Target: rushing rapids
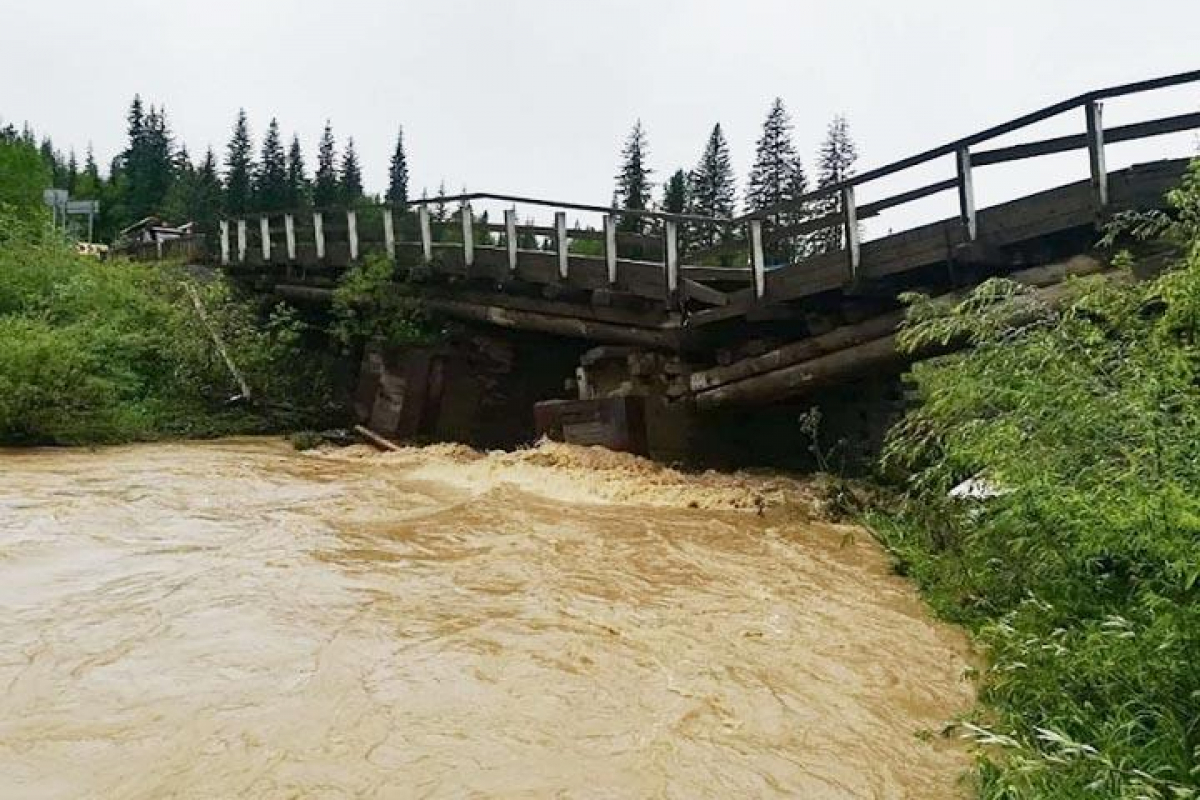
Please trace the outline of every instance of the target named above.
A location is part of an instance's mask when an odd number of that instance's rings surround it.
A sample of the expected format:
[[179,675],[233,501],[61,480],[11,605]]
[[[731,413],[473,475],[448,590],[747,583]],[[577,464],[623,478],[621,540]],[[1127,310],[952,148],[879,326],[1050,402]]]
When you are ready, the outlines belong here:
[[967,755],[938,731],[972,701],[966,644],[956,631],[930,620],[909,585],[888,573],[885,557],[864,534],[808,519],[803,487],[787,481],[727,476],[685,476],[630,457],[550,445],[515,454],[480,455],[461,448],[437,447],[380,455],[358,449],[303,455],[274,440],[232,440],[77,451],[0,451],[0,796],[26,798],[309,797],[957,797]]

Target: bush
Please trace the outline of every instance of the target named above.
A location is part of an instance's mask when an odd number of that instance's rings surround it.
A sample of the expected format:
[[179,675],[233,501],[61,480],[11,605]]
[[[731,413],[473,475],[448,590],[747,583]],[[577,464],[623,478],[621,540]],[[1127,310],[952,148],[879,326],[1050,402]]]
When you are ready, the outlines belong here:
[[[320,359],[300,351],[300,324],[287,309],[277,309],[263,320],[253,304],[237,299],[226,282],[209,278],[200,281],[175,264],[139,264],[120,259],[102,262],[76,255],[64,244],[0,211],[0,230],[17,231],[0,249],[0,444],[77,444],[126,441],[180,435],[192,436],[265,431],[330,414],[332,393]],[[190,286],[262,405],[227,404],[238,389],[191,301]],[[296,401],[305,398],[300,409],[264,414],[262,409]]]
[[390,346],[430,343],[437,340],[440,332],[428,319],[411,285],[395,281],[395,266],[387,257],[377,255],[368,257],[342,275],[333,297],[334,335],[346,348],[365,341],[375,341]]
[[[912,372],[922,402],[892,433],[883,464],[889,473],[907,475],[903,509],[872,517],[873,527],[942,613],[973,628],[991,658],[980,696],[985,705],[970,728],[981,742],[980,793],[988,798],[1197,797],[1200,784],[1200,445],[1200,235],[1194,210],[1200,206],[1199,166],[1172,199],[1178,213],[1157,228],[1181,248],[1178,266],[1148,283],[1098,277],[1074,281],[1064,303],[1041,304],[1029,290],[1001,280],[983,285],[965,302],[949,309],[917,301],[901,341],[910,347],[966,337],[973,349],[919,364]],[[950,500],[948,490],[968,477],[984,480],[1001,493],[985,501]]]

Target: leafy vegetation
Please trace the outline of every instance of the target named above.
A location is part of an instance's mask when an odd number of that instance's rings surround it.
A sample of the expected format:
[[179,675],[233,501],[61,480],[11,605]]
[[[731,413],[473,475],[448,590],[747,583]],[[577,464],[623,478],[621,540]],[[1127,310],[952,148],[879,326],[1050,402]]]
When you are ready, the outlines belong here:
[[[902,508],[871,518],[874,528],[943,614],[972,628],[991,659],[982,684],[982,709],[968,727],[980,744],[979,791],[986,798],[1184,798],[1200,796],[1200,425],[1200,169],[1198,164],[1172,198],[1175,214],[1148,227],[1177,247],[1176,267],[1147,282],[1096,277],[1074,281],[1062,302],[1048,304],[1028,289],[1003,281],[988,282],[958,306],[916,302],[901,342],[911,348],[966,338],[972,350],[919,364],[912,373],[922,402],[893,432],[883,463],[888,472],[907,476]],[[952,499],[949,490],[970,478],[986,491],[984,499]]]
[[[256,307],[238,299],[222,280],[192,276],[175,264],[138,264],[119,259],[100,261],[80,256],[49,230],[38,199],[0,205],[0,444],[83,444],[156,438],[254,432],[318,423],[335,408],[321,358],[300,348],[303,327],[287,308],[274,309],[264,323]],[[253,391],[258,405],[227,402],[240,390],[214,345],[208,325],[219,335]],[[304,408],[283,407],[299,396],[307,399]],[[0,158],[7,158],[6,150],[27,145],[0,143]],[[207,326],[194,305],[193,293],[205,312]]]
[[396,265],[385,256],[375,255],[366,258],[346,272],[341,278],[333,296],[334,337],[348,348],[363,342],[376,342],[391,346],[428,343],[438,340],[438,332],[425,315],[419,298],[410,285],[396,281]]

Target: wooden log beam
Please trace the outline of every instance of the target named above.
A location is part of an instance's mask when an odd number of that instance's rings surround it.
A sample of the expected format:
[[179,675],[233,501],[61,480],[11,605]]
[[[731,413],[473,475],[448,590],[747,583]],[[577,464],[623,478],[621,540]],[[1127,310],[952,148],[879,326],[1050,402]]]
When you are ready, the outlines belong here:
[[729,384],[694,395],[696,406],[704,411],[730,405],[751,405],[768,403],[833,383],[850,375],[867,373],[900,363],[903,359],[896,346],[896,338],[894,334],[869,341],[742,381]]
[[[788,344],[767,353],[730,364],[692,373],[689,386],[693,392],[703,392],[816,358],[829,353],[856,346],[892,333],[904,319],[905,310],[898,310],[852,325],[842,326],[823,334]],[[1070,276],[1082,276],[1102,271],[1108,265],[1094,258],[1082,256],[1065,261],[1018,271],[1006,276],[1012,280],[1034,288],[1050,286],[1061,282]],[[965,292],[952,292],[938,297],[939,302],[965,298]]]
[[423,304],[432,311],[456,318],[477,321],[505,328],[535,331],[600,342],[637,345],[659,349],[674,350],[679,348],[681,338],[678,330],[652,330],[576,318],[555,316],[529,311],[521,311],[494,305],[481,305],[443,298],[426,298]]

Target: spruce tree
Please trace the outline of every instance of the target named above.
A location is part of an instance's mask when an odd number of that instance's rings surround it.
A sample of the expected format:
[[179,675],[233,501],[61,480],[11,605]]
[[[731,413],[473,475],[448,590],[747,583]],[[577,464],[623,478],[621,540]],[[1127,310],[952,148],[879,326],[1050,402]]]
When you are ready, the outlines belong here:
[[69,151],[69,155],[66,166],[66,174],[65,187],[68,191],[70,195],[74,195],[77,189],[79,175],[77,159],[73,148]]
[[[746,195],[747,210],[758,211],[794,201],[807,191],[807,178],[792,141],[792,123],[781,99],[776,98],[769,111],[757,144],[755,160],[750,173]],[[803,240],[781,240],[772,246],[768,256],[771,261],[789,261],[802,257],[805,250]],[[790,210],[771,215],[771,221],[779,226],[797,224],[807,217],[806,208],[794,207]]]
[[255,190],[255,204],[256,210],[267,212],[280,211],[288,207],[289,193],[287,160],[280,135],[277,119],[272,118],[270,122],[262,144],[260,159],[256,173]]
[[196,222],[201,231],[206,233],[215,231],[222,213],[223,192],[216,157],[212,149],[208,148],[204,158],[195,170],[193,182],[193,190],[190,200],[189,218]]
[[82,199],[96,199],[100,196],[101,188],[101,180],[95,159],[92,145],[89,143],[86,153],[83,169],[76,181],[75,194]]
[[688,200],[688,178],[685,170],[679,168],[669,179],[665,185],[662,206],[664,211],[680,215],[686,211]]
[[294,135],[287,156],[287,208],[298,208],[308,204],[311,192],[311,187],[307,175],[301,146],[298,137]]
[[331,125],[328,120],[319,143],[317,166],[314,183],[313,198],[314,205],[318,208],[325,208],[337,205],[340,199],[340,184],[336,162],[336,147]]
[[363,186],[361,169],[354,145],[354,141],[352,137],[348,139],[341,167],[341,189],[343,202],[349,205],[355,205],[363,196]]
[[134,97],[128,117],[128,145],[118,158],[112,177],[115,195],[113,220],[119,227],[159,212],[162,208],[175,177],[175,152],[165,113],[151,105],[147,110],[138,95]]
[[403,128],[401,127],[398,133],[395,149],[391,159],[389,171],[389,184],[386,196],[387,202],[395,206],[402,207],[408,202],[408,173],[407,160],[404,145]]
[[[854,175],[854,165],[858,157],[857,148],[851,137],[845,116],[838,115],[830,123],[826,138],[820,149],[818,157],[818,188],[824,188],[841,183]],[[843,248],[844,226],[835,226],[819,232],[812,237],[812,249],[816,252],[832,252]],[[834,194],[820,199],[815,210],[818,215],[838,213],[841,209],[841,195]]]
[[[650,204],[652,185],[650,178],[652,172],[647,165],[648,153],[647,138],[640,119],[638,120],[626,140],[621,155],[622,161],[620,169],[616,177],[616,187],[614,198],[618,207],[627,210],[646,210]],[[619,224],[621,230],[632,232],[642,232],[645,220],[639,216],[623,216]]]
[[242,215],[252,211],[252,199],[254,166],[252,156],[252,145],[247,118],[243,108],[238,114],[232,137],[227,147],[225,163],[225,189],[224,208],[227,213],[233,215]]
[[807,190],[807,180],[792,140],[792,123],[781,99],[776,98],[763,125],[763,131],[757,143],[755,160],[750,173],[746,195],[747,210],[756,211],[793,200]]
[[[724,218],[732,218],[735,207],[736,187],[728,145],[719,123],[714,126],[698,164],[689,177],[689,212],[701,216]],[[719,243],[725,234],[714,225],[697,225],[692,227],[690,238],[691,242],[704,247],[712,247]]]
[[171,187],[175,176],[175,148],[169,128],[165,109],[157,109],[152,105],[145,120],[145,159],[142,191],[146,202],[147,213],[154,213],[158,211]]

